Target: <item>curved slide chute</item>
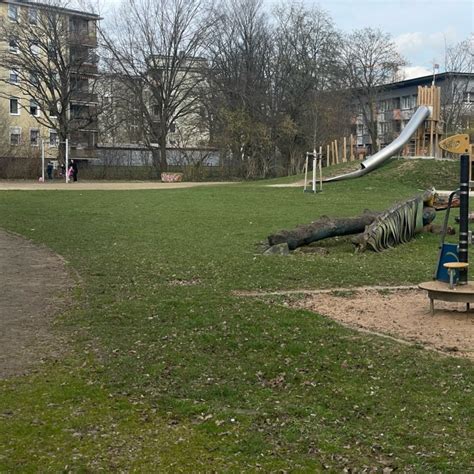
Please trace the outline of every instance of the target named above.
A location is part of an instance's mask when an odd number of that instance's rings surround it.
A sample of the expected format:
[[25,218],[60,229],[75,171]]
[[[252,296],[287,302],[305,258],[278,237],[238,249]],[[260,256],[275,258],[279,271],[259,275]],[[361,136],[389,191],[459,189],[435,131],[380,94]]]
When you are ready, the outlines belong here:
[[388,145],[374,154],[365,159],[361,164],[361,168],[355,171],[329,178],[324,179],[323,182],[329,182],[338,181],[360,177],[368,173],[378,167],[388,159],[397,154],[410,139],[417,129],[431,114],[431,108],[427,106],[421,105],[417,110],[401,132],[399,136]]

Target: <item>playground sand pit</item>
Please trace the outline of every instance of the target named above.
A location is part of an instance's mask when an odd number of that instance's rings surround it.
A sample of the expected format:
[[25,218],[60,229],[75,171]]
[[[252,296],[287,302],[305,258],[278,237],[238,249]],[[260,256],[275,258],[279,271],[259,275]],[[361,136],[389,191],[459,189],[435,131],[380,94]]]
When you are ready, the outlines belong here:
[[443,352],[452,355],[474,359],[474,311],[466,312],[465,303],[447,303],[440,301],[435,301],[435,313],[432,317],[429,308],[429,300],[426,293],[416,289],[390,290],[389,289],[355,289],[340,291],[312,293],[289,304],[293,306],[307,309],[328,317],[349,327],[394,338],[402,342],[421,344],[427,348]]
[[63,259],[45,247],[37,245],[19,236],[0,230],[0,310],[0,379],[23,374],[47,359],[57,359],[64,351],[64,345],[52,327],[54,314],[65,306],[68,299],[72,281]]

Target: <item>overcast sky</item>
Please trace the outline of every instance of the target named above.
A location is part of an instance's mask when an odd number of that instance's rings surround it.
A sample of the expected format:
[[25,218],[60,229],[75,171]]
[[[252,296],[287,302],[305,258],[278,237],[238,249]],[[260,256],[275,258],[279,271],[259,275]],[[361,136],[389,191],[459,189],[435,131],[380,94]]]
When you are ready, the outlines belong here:
[[406,72],[408,78],[432,73],[433,62],[438,63],[444,72],[444,60],[445,42],[452,45],[469,37],[474,30],[474,0],[468,0],[323,0],[316,2],[305,0],[307,5],[318,3],[329,12],[338,28],[346,31],[363,28],[368,26],[377,27],[391,34],[397,45],[400,52],[409,61],[410,66]]
[[[434,63],[440,64],[440,72],[444,72],[444,62],[445,44],[453,45],[469,37],[474,31],[474,0],[321,0],[317,1],[309,0],[303,0],[306,5],[319,5],[330,14],[337,28],[345,32],[366,27],[377,27],[386,32],[391,34],[398,47],[399,51],[408,61],[410,65],[406,68],[406,78],[418,77],[432,73]],[[114,8],[121,0],[95,0],[102,4],[105,8],[102,13],[107,17],[107,11]],[[270,9],[276,3],[284,2],[284,0],[264,0],[264,4]]]

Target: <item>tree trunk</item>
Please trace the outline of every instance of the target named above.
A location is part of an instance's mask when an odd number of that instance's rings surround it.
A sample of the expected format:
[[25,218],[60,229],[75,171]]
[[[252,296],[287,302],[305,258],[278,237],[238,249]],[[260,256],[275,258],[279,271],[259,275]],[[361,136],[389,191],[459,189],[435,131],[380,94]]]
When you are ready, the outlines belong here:
[[168,166],[166,152],[166,134],[162,133],[159,140],[160,154],[160,164],[159,168],[161,173],[165,172],[168,170]]
[[58,132],[57,138],[58,156],[58,160],[60,164],[65,164],[66,154],[66,144],[67,134],[65,133]]
[[308,225],[303,225],[291,230],[282,230],[268,237],[268,241],[271,246],[282,243],[287,243],[290,250],[294,250],[298,247],[330,237],[355,234],[363,232],[366,226],[372,223],[380,213],[366,210],[361,216],[354,218],[331,218],[324,216]]
[[155,169],[158,179],[161,170],[160,167],[161,156],[161,152],[159,148],[152,148],[151,150],[152,156],[152,160],[153,168]]
[[[389,222],[391,213],[406,205],[410,205],[412,201],[416,204],[414,198],[383,212],[374,212],[367,210],[359,217],[351,218],[330,218],[325,215],[308,225],[303,225],[291,230],[282,230],[268,237],[269,246],[286,243],[291,251],[298,247],[331,237],[347,235],[358,234],[352,241],[360,252],[370,247],[378,251],[407,241],[419,230],[415,228],[415,224],[401,223],[401,228],[394,234],[400,234],[400,238],[392,238],[391,234],[396,226]],[[436,215],[435,209],[428,205],[424,205],[422,214],[419,218],[423,226],[430,224],[434,219]],[[383,229],[378,240],[373,238],[373,233],[371,227],[376,226]]]

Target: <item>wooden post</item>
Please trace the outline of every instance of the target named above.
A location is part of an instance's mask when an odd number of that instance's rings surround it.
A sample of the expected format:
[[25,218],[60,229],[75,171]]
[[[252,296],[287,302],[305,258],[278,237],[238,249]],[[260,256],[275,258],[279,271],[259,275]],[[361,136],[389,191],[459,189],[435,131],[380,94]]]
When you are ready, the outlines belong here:
[[434,107],[434,103],[435,87],[433,84],[429,90],[429,102],[432,108],[432,113],[430,119],[430,145],[429,156],[434,156],[434,114],[435,112]]
[[352,133],[350,136],[350,161],[354,161],[355,157],[354,154],[354,141]]
[[335,147],[335,151],[336,163],[339,164],[339,153],[337,140],[334,141]]
[[327,166],[330,166],[330,147],[331,146],[327,145],[326,149],[327,161],[326,159]]
[[320,191],[322,191],[322,146],[320,146],[319,149],[319,159],[318,163],[319,167],[320,187]]
[[343,142],[343,162],[347,162],[347,140],[345,136],[344,135]]
[[430,121],[430,149],[429,156],[434,156],[434,121],[432,118]]

